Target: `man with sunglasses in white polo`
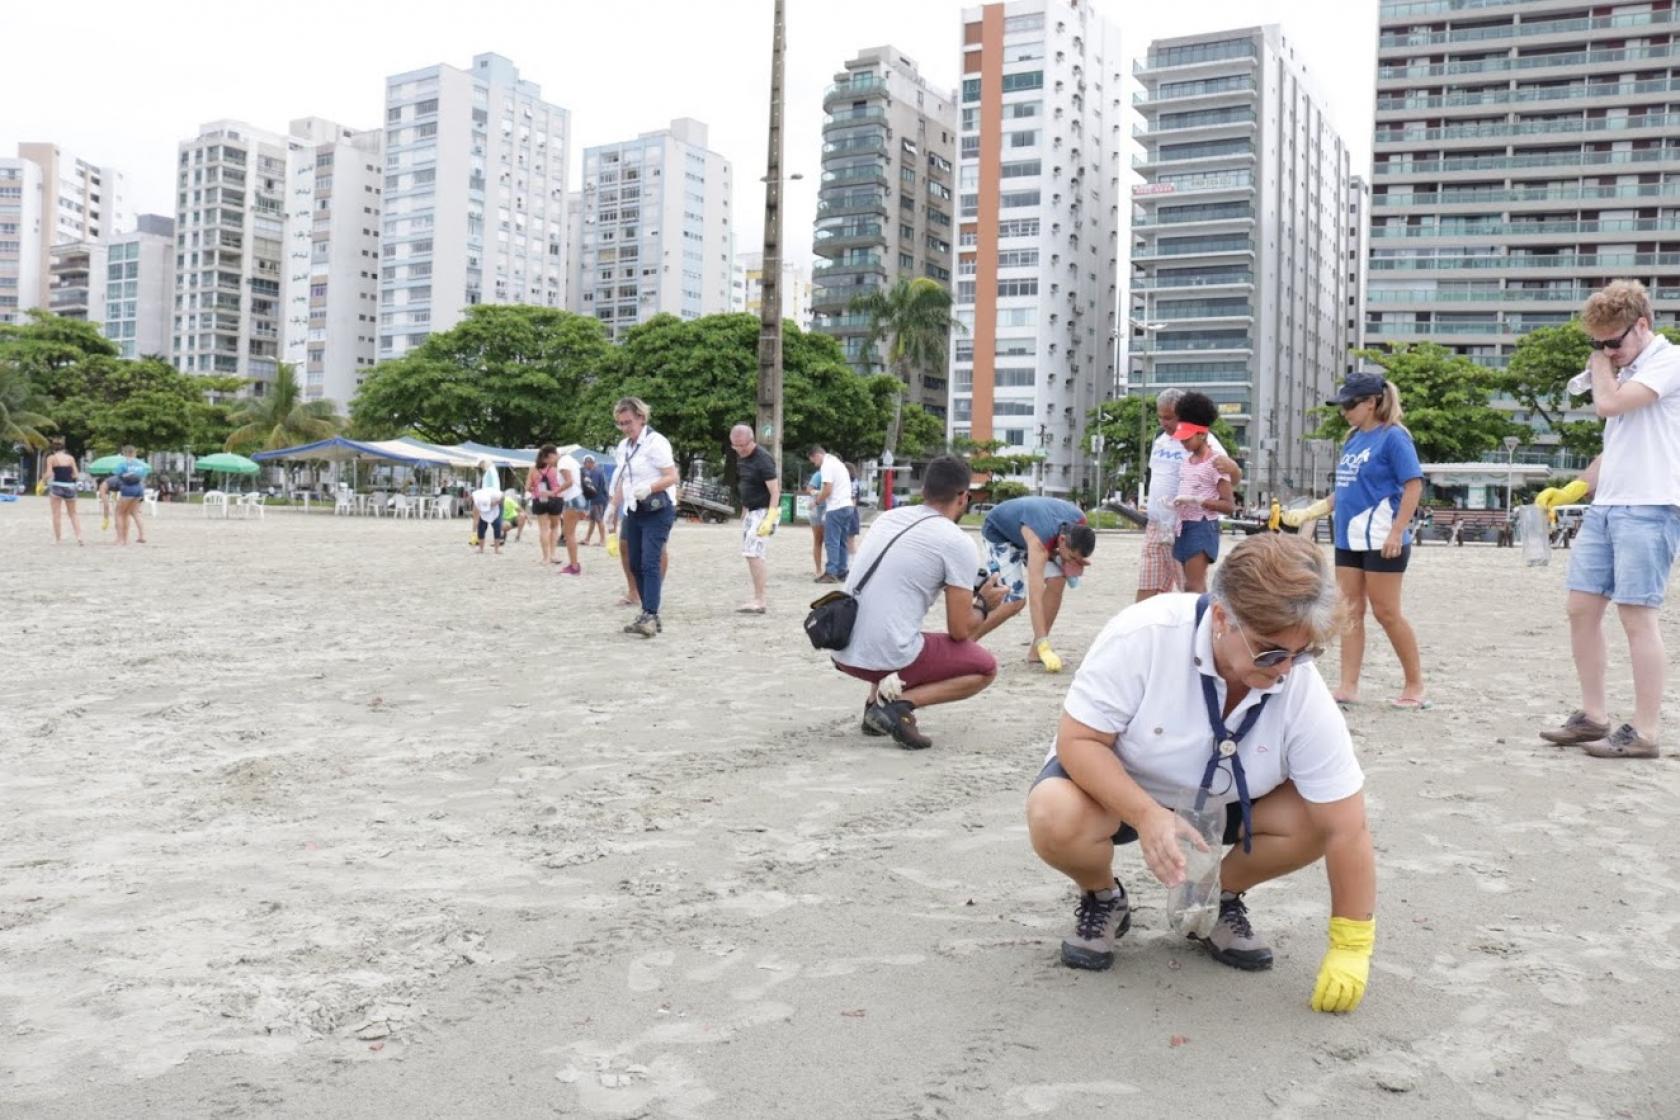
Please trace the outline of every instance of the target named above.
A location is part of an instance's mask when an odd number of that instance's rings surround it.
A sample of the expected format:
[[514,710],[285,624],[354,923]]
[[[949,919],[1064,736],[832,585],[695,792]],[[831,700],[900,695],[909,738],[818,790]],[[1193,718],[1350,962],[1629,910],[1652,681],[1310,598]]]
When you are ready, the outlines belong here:
[[[1595,412],[1606,421],[1602,452],[1575,482],[1540,493],[1535,503],[1545,508],[1576,503],[1590,492],[1594,496],[1574,543],[1567,581],[1571,642],[1583,703],[1560,727],[1540,732],[1543,739],[1561,746],[1581,745],[1593,758],[1657,758],[1657,740],[1666,658],[1658,619],[1673,561],[1680,548],[1680,349],[1652,330],[1653,314],[1646,288],[1634,280],[1615,280],[1590,297],[1581,318],[1593,347],[1587,370],[1571,382],[1571,389],[1581,393],[1590,385]],[[1602,624],[1609,604],[1614,603],[1629,644],[1635,706],[1633,719],[1612,729],[1606,690],[1607,644]]]

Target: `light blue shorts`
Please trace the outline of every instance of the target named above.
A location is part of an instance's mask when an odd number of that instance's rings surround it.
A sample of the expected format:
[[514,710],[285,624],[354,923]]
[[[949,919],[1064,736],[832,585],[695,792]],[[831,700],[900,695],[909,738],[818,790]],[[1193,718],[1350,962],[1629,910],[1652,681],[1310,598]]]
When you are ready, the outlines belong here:
[[1566,583],[1567,589],[1606,598],[1625,606],[1657,607],[1662,604],[1672,565],[1680,545],[1680,506],[1607,506],[1594,504],[1587,509],[1572,547],[1572,555]]
[[[1026,600],[1027,595],[1026,587],[1028,552],[1009,543],[1000,543],[981,538],[987,549],[987,568],[989,572],[997,574],[1006,591],[1004,603]],[[1044,572],[1046,581],[1064,577],[1063,571],[1055,561],[1047,559]]]

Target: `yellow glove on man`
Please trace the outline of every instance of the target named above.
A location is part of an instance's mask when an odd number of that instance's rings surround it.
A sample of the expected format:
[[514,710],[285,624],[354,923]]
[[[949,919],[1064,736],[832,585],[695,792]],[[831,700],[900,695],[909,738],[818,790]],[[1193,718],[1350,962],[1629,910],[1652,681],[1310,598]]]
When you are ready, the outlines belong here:
[[1319,519],[1331,513],[1331,501],[1326,497],[1302,509],[1285,511],[1281,516],[1282,523],[1291,528],[1298,528],[1307,521]]
[[1353,1011],[1362,1000],[1367,985],[1371,955],[1374,943],[1374,920],[1357,920],[1332,916],[1329,928],[1329,947],[1323,959],[1311,998],[1311,1007],[1313,1011],[1343,1013]]
[[1063,667],[1062,659],[1051,648],[1048,638],[1040,638],[1034,644],[1034,650],[1047,673],[1059,673]]
[[772,536],[777,523],[775,514],[780,511],[766,511],[757,528],[756,535],[762,538]]
[[1535,504],[1544,509],[1550,510],[1557,506],[1576,504],[1589,493],[1589,488],[1584,481],[1578,479],[1561,488],[1546,488],[1535,498]]

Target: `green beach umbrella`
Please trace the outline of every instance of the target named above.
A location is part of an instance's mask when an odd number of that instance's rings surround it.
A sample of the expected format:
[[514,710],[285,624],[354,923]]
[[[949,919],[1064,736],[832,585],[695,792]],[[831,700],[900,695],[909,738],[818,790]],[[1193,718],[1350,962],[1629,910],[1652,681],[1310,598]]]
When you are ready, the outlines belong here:
[[261,469],[260,465],[249,458],[236,454],[223,452],[196,459],[194,469],[198,471],[210,471],[227,474],[250,475],[258,474]]
[[[109,455],[96,460],[85,468],[90,475],[108,475],[114,472],[125,460],[122,455]],[[144,461],[137,461],[142,475],[149,475],[151,468]]]

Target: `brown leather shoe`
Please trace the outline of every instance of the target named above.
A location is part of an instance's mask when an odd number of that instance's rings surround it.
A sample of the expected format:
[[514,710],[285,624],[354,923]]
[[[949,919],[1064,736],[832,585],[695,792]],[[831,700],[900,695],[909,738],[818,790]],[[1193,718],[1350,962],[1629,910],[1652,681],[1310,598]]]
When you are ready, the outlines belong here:
[[1540,737],[1544,740],[1560,746],[1573,746],[1604,740],[1611,734],[1611,726],[1607,723],[1600,723],[1590,720],[1584,711],[1576,710],[1559,728],[1540,731]]
[[1624,724],[1606,739],[1585,744],[1584,749],[1588,755],[1596,758],[1639,759],[1660,757],[1660,752],[1657,743],[1640,736],[1630,724]]

